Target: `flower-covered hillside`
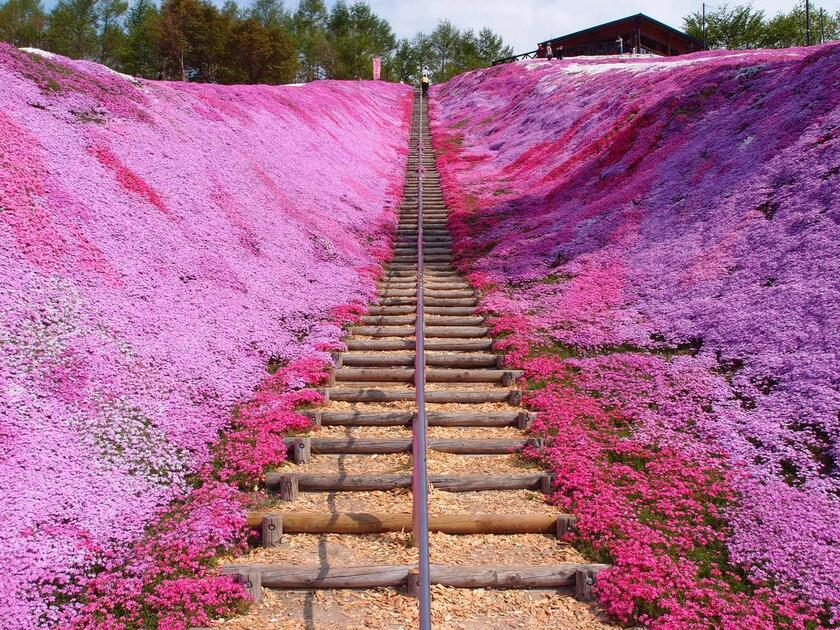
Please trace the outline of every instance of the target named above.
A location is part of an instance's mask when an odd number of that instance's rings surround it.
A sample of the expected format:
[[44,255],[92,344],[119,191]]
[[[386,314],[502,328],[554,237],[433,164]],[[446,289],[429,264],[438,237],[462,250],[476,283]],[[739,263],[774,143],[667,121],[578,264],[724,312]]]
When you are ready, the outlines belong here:
[[[794,50],[708,53],[670,59],[634,58],[521,62],[468,73],[434,89],[432,100],[433,132],[460,263],[486,292],[482,307],[497,315],[494,325],[536,388],[531,404],[545,412],[541,429],[562,435],[547,458],[563,479],[557,500],[581,513],[580,539],[617,564],[600,589],[602,602],[621,619],[686,621],[706,616],[739,627],[761,627],[773,614],[719,593],[740,593],[741,576],[730,561],[743,569],[752,585],[766,584],[840,616],[840,468],[840,109],[840,45]],[[794,614],[777,600],[774,610]]]
[[266,374],[266,365],[319,355],[338,342],[342,312],[373,295],[381,261],[388,253],[404,172],[411,94],[405,86],[368,82],[325,82],[299,87],[228,87],[135,81],[93,64],[20,51],[0,43],[0,486],[0,618],[4,627],[32,627],[46,609],[36,590],[90,568],[91,554],[106,545],[119,546],[137,538],[153,511],[184,487],[186,474],[207,459],[207,448],[229,419],[232,404],[246,400]]

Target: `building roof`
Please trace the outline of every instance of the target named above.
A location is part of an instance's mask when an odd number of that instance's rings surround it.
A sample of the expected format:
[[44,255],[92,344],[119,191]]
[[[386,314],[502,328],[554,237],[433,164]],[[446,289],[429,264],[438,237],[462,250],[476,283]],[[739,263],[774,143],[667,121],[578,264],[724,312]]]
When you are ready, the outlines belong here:
[[639,19],[649,22],[673,34],[691,41],[702,47],[702,42],[687,34],[642,13],[639,13],[616,20],[564,35],[545,40],[539,43],[544,45],[550,42],[579,36],[587,34],[591,32],[618,25],[618,24],[632,20]]

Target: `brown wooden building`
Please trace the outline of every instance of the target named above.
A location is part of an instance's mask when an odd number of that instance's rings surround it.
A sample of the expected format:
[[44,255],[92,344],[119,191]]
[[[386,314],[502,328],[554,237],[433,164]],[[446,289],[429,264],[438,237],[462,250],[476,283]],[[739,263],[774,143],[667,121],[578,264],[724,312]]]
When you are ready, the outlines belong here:
[[568,57],[584,55],[610,55],[628,53],[654,54],[664,56],[672,56],[703,50],[703,43],[690,36],[644,14],[640,13],[631,16],[544,41],[539,43],[537,50],[496,61],[493,65],[519,59],[545,56],[545,46],[550,43],[556,56],[562,46],[563,56]]

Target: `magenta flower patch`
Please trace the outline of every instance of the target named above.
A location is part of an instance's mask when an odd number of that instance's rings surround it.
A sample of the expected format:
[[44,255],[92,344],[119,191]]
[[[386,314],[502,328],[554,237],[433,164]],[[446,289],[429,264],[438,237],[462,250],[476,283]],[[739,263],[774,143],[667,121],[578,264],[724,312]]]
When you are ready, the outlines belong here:
[[543,456],[561,480],[556,502],[582,515],[577,542],[616,565],[600,582],[599,601],[621,620],[665,627],[800,627],[810,619],[840,621],[840,499],[840,389],[840,230],[840,46],[834,44],[804,49],[706,53],[670,59],[610,58],[523,62],[471,72],[433,89],[432,127],[459,265],[484,292],[482,304],[513,363],[525,367],[543,432],[559,436]]
[[[409,88],[378,82],[322,82],[302,87],[229,87],[129,80],[95,64],[27,54],[4,44],[0,46],[0,255],[0,531],[0,626],[21,629],[68,619],[84,586],[103,570],[143,573],[143,566],[124,567],[122,556],[175,497],[194,507],[172,509],[182,516],[227,498],[227,483],[205,501],[185,498],[188,475],[210,464],[210,446],[230,424],[232,407],[250,401],[270,362],[280,366],[328,360],[327,350],[340,344],[342,314],[356,312],[375,292],[375,280],[389,251],[404,174],[410,107]],[[276,459],[277,436],[304,422],[293,410],[302,394],[294,393],[295,404],[265,402],[265,414],[246,414],[212,453],[216,466],[206,480],[239,483]],[[160,582],[93,584],[146,595],[141,599],[206,610],[207,601],[234,602],[229,580],[205,585],[214,594],[197,603],[200,583],[171,581],[179,561],[209,563],[217,539],[235,545],[235,526],[214,516],[198,549],[172,549],[178,558],[160,559],[161,549],[132,552],[139,560],[167,568]],[[310,381],[312,369],[296,368],[290,392]],[[114,596],[104,610],[86,612],[115,616]]]

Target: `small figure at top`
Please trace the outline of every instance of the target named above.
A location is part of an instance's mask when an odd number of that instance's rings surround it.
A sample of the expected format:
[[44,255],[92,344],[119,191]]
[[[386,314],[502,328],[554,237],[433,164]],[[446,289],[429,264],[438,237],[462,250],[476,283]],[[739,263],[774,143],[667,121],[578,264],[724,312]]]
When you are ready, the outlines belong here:
[[546,49],[544,44],[540,43],[541,44],[538,44],[537,54],[537,58],[541,59],[546,58]]
[[553,49],[551,44],[549,41],[546,46],[546,57],[548,60],[552,60],[554,55],[553,53]]
[[422,69],[420,82],[421,84],[422,96],[425,97],[428,95],[429,86],[430,86],[429,72],[428,67],[424,65]]
[[619,54],[623,54],[623,40],[621,36],[619,35],[616,40],[616,43],[618,47]]
[[561,60],[564,59],[564,50],[563,45],[560,45],[557,50],[555,55],[557,59]]

